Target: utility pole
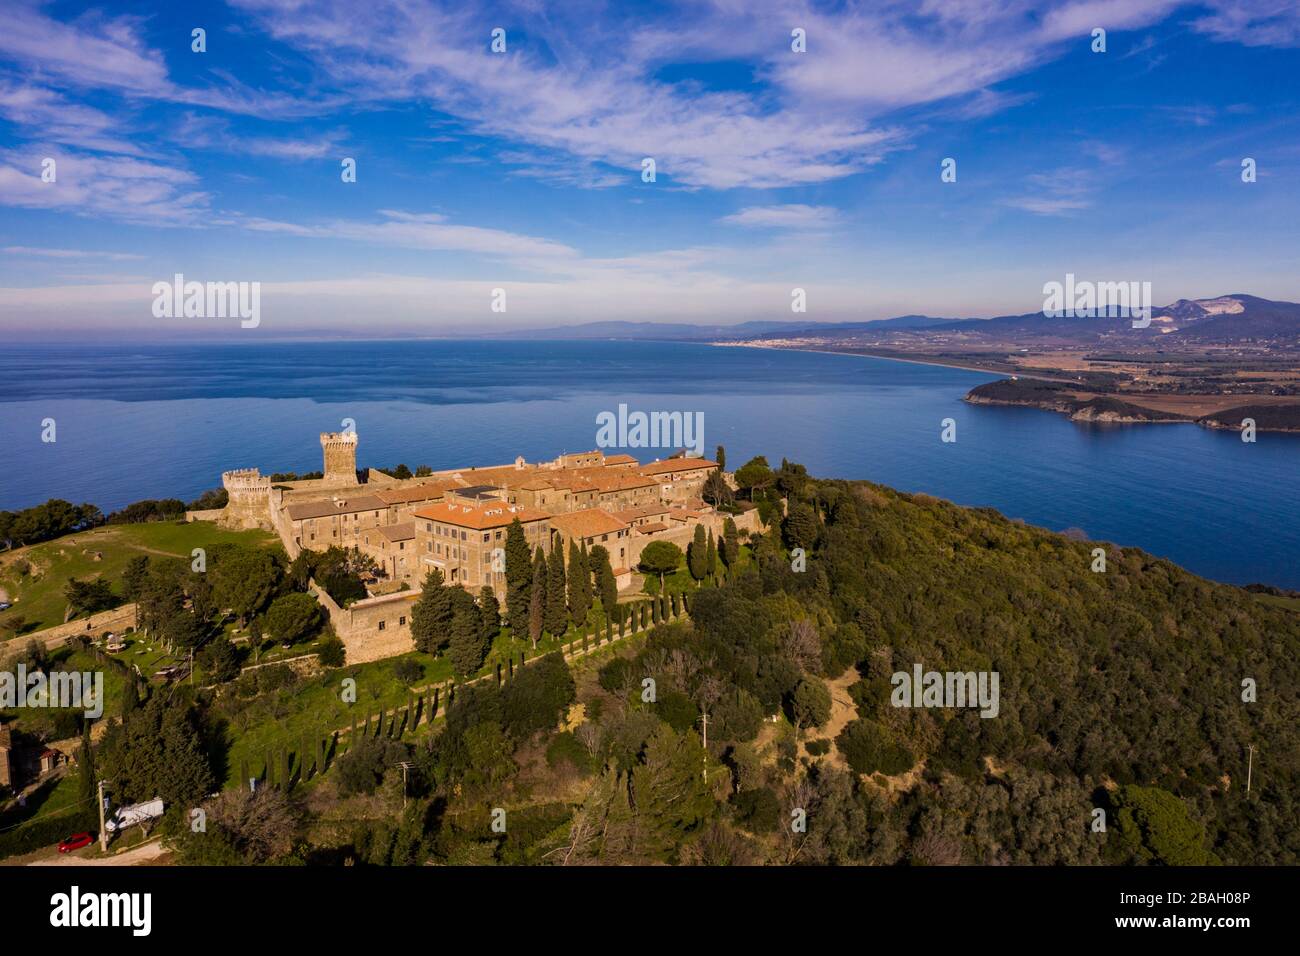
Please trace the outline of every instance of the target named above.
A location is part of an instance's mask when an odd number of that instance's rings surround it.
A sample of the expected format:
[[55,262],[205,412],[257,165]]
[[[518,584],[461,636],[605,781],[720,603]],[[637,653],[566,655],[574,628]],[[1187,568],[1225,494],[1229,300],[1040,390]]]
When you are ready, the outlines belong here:
[[1247,793],[1249,793],[1251,789],[1251,785],[1253,765],[1253,753],[1256,748],[1253,744],[1248,746],[1248,768]]
[[410,762],[406,761],[402,761],[399,765],[403,773],[403,807],[406,808],[407,804],[407,776],[409,769],[414,765]]
[[106,799],[104,795],[104,788],[105,780],[98,780],[98,808],[100,839],[102,852],[107,853],[107,832],[105,824],[105,807]]
[[702,762],[703,766],[702,775],[705,782],[707,783],[707,736],[708,712],[702,714],[701,720],[703,728],[703,745]]

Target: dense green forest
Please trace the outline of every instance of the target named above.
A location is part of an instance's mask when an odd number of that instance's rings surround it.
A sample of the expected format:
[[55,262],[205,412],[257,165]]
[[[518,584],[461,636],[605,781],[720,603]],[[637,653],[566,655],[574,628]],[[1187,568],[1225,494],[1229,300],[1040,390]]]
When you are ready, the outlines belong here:
[[[399,820],[380,812],[345,831],[306,829],[319,854],[324,843],[357,862],[835,864],[1295,864],[1300,856],[1300,805],[1296,804],[1300,615],[1237,588],[1211,583],[1139,551],[1074,540],[979,511],[868,484],[810,480],[797,465],[752,464],[752,493],[771,517],[767,532],[720,553],[719,574],[691,593],[689,617],[662,624],[645,640],[575,677],[557,655],[531,666],[502,688],[485,685],[457,696],[441,732],[386,758],[412,760],[411,803]],[[892,707],[890,676],[918,665],[936,671],[996,671],[1000,677],[999,715],[985,720],[972,710]],[[385,756],[377,743],[342,758],[347,791],[382,792]],[[1255,747],[1250,794],[1245,785],[1250,746]]]
[[[742,487],[767,519],[763,534],[725,534],[716,548],[693,546],[669,574],[683,587],[689,613],[665,615],[645,634],[606,644],[591,656],[538,655],[500,680],[459,687],[439,722],[407,737],[393,714],[319,750],[307,741],[300,775],[269,758],[263,787],[210,799],[208,833],[189,833],[178,815],[175,844],[183,862],[542,864],[1285,864],[1300,862],[1300,694],[1300,616],[1287,599],[1206,581],[1141,551],[1065,537],[974,509],[861,482],[817,481],[788,461],[776,470],[757,460],[744,465]],[[170,767],[185,766],[180,807],[225,776],[222,732],[235,698],[181,687],[153,695],[105,740],[99,760],[107,775],[137,782],[131,796],[160,792]],[[895,707],[893,676],[923,671],[997,673],[997,716],[981,717],[977,707]],[[363,672],[330,663],[324,674],[240,692],[267,695],[267,707],[239,706],[276,714],[279,697],[356,674],[362,701],[369,695]],[[456,614],[429,619],[431,647],[455,641]],[[525,547],[519,568],[540,577]]]

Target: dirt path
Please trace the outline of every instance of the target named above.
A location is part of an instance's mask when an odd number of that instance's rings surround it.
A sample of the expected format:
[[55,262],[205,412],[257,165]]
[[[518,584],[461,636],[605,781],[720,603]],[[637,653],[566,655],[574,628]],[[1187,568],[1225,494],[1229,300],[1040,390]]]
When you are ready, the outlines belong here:
[[[850,667],[836,679],[827,682],[831,695],[831,715],[826,724],[807,735],[805,741],[809,739],[828,738],[833,741],[847,725],[857,717],[856,705],[848,691],[849,687],[858,682],[861,678],[856,668]],[[847,763],[837,747],[833,747],[825,759],[840,768],[847,769]],[[801,744],[802,755],[807,756],[806,748]]]
[[98,858],[80,857],[75,853],[43,857],[25,864],[31,866],[70,866],[74,867],[97,866],[122,866],[149,865],[154,863],[167,852],[159,838],[151,842],[106,858]]

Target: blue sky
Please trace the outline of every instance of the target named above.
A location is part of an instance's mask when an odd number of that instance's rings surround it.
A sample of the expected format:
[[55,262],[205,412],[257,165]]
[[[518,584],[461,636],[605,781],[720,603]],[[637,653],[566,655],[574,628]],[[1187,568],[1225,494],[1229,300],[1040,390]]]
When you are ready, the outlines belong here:
[[[89,5],[8,0],[0,39],[0,328],[9,339],[120,338],[432,335],[611,319],[724,322],[790,318],[790,289],[806,289],[809,320],[871,319],[912,312],[958,316],[1034,311],[1044,284],[1072,272],[1083,279],[1152,281],[1157,302],[1238,292],[1300,300],[1300,5],[1288,0],[1079,0],[1075,2],[674,3],[442,4],[400,0]],[[251,331],[230,320],[153,318],[151,285],[180,271],[188,280],[261,282],[262,325]],[[940,162],[957,160],[957,182],[940,182]],[[506,289],[507,312],[491,312],[492,289]],[[641,182],[642,158],[656,159],[656,182]],[[343,158],[357,160],[357,182],[341,181]],[[1257,182],[1241,182],[1244,157],[1257,161]],[[806,30],[806,53],[791,50],[792,29]],[[206,52],[191,51],[193,28],[206,30]],[[56,182],[41,182],[43,159],[56,160]],[[506,30],[506,52],[489,49],[496,27]],[[1091,51],[1096,27],[1107,30],[1105,53]]]

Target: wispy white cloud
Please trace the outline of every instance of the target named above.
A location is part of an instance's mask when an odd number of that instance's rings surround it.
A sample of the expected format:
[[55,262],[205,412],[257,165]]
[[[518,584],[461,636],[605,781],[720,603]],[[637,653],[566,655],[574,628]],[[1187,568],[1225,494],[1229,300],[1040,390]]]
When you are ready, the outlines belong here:
[[824,229],[837,224],[841,215],[835,207],[800,204],[777,205],[745,207],[737,212],[721,218],[720,222],[739,226],[790,229]]
[[1300,6],[1292,0],[1212,0],[1206,5],[1212,8],[1212,12],[1193,21],[1193,28],[1218,40],[1238,43],[1248,46],[1265,46],[1288,47],[1300,46]]
[[[197,187],[197,177],[189,171],[153,161],[124,156],[100,156],[40,145],[20,149],[0,150],[0,205],[64,211],[78,215],[97,216],[133,223],[164,226],[202,225],[211,196]],[[42,181],[42,161],[47,158],[55,160],[55,181]]]
[[239,222],[243,227],[254,231],[276,233],[306,238],[342,239],[410,249],[469,252],[491,256],[542,260],[577,256],[576,251],[561,243],[502,230],[451,223],[445,215],[430,213],[413,213],[395,210],[381,210],[382,221],[337,220],[316,224],[305,224],[248,217]]
[[135,260],[147,258],[143,255],[118,252],[20,246],[6,246],[1,251],[8,255],[40,257],[62,259],[103,259],[115,261]]

